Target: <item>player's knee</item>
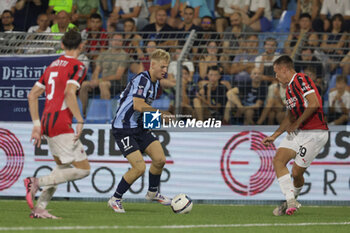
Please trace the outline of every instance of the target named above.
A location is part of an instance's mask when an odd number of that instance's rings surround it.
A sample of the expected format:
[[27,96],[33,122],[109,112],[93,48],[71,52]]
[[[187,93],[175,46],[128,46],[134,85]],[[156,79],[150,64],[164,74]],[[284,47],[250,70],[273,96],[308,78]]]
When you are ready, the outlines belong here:
[[166,159],[164,155],[163,157],[153,160],[152,163],[153,163],[155,167],[159,168],[163,168],[166,162]]
[[80,177],[77,179],[81,179],[88,176],[90,173],[90,169],[76,169],[78,170],[77,173],[77,177]]
[[275,156],[273,159],[273,164],[275,168],[280,166],[282,163],[278,156]]
[[303,173],[301,173],[297,170],[296,169],[292,169],[292,177],[294,180],[298,180],[303,179]]
[[135,167],[133,167],[134,170],[137,176],[138,177],[142,176],[145,172],[146,168],[146,165],[144,164],[140,165],[142,164],[139,165]]

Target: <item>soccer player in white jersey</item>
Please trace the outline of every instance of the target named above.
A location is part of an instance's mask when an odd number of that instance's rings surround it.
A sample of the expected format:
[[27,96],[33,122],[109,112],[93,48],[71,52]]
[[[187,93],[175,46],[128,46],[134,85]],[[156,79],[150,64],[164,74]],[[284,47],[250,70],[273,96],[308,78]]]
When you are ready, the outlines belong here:
[[149,187],[145,198],[150,201],[153,200],[165,205],[170,205],[171,199],[160,194],[159,187],[161,174],[166,161],[163,149],[158,139],[154,136],[150,130],[143,128],[143,111],[153,111],[159,114],[159,111],[151,107],[151,102],[161,95],[160,80],[166,76],[170,59],[169,53],[161,49],[157,49],[151,55],[150,71],[145,71],[138,74],[129,82],[121,95],[120,104],[115,117],[112,123],[113,134],[121,151],[132,167],[122,177],[113,196],[109,199],[108,204],[116,213],[125,213],[122,203],[122,196],[138,178],[144,174],[146,167],[142,153],[144,152],[149,155],[152,161],[149,171]]

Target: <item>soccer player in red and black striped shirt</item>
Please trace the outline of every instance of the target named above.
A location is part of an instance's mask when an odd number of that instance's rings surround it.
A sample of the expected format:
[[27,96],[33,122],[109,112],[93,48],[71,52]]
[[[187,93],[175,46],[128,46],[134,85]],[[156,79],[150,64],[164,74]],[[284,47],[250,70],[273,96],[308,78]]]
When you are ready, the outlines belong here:
[[[53,215],[49,214],[46,207],[53,195],[58,184],[83,178],[89,175],[90,171],[90,166],[82,144],[79,139],[84,123],[78,105],[76,93],[80,86],[86,75],[86,70],[84,66],[77,58],[83,46],[81,36],[78,32],[72,30],[65,33],[62,39],[62,47],[66,53],[50,64],[41,77],[35,84],[28,95],[29,109],[34,126],[32,131],[31,140],[34,139],[34,146],[40,146],[42,134],[47,139],[50,150],[57,165],[49,175],[37,178],[33,177],[29,177],[24,180],[26,191],[26,199],[29,206],[32,210],[30,218],[58,218]],[[46,98],[45,105],[42,117],[40,122],[38,107],[38,98],[46,91]],[[34,199],[39,187],[44,187],[35,207],[34,206]],[[78,121],[75,132],[72,128],[72,121],[73,115]]]
[[[292,59],[288,56],[284,55],[275,60],[273,66],[276,77],[280,83],[286,87],[286,95],[287,115],[273,135],[267,137],[262,141],[265,146],[269,146],[275,139],[286,131],[288,133],[281,143],[277,151],[273,161],[275,171],[281,189],[286,198],[286,202],[274,209],[273,214],[278,216],[286,214],[291,215],[300,208],[301,204],[295,200],[301,191],[304,184],[303,174],[328,140],[328,128],[324,116],[321,97],[313,81],[309,77],[302,73],[296,73]],[[293,183],[289,171],[286,166],[291,159],[295,159],[292,169]]]

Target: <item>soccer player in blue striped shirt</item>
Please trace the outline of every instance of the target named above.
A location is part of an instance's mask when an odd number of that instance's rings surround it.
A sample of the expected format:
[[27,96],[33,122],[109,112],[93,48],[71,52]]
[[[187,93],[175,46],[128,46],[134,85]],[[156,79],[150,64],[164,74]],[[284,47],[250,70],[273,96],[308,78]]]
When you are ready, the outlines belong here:
[[161,195],[158,191],[161,173],[166,161],[163,149],[158,139],[152,134],[150,130],[143,128],[143,123],[142,119],[144,111],[158,111],[151,107],[151,103],[160,95],[160,80],[166,76],[170,59],[169,53],[161,49],[157,49],[152,53],[150,67],[149,71],[142,72],[135,76],[127,85],[121,95],[120,104],[115,117],[112,123],[112,131],[117,144],[124,156],[130,162],[131,168],[123,176],[113,196],[109,199],[108,204],[116,213],[125,213],[122,203],[122,196],[130,187],[145,171],[146,166],[142,154],[144,152],[149,155],[152,161],[149,171],[149,188],[145,198],[148,200],[154,200],[159,202],[164,205],[170,205],[171,199]]

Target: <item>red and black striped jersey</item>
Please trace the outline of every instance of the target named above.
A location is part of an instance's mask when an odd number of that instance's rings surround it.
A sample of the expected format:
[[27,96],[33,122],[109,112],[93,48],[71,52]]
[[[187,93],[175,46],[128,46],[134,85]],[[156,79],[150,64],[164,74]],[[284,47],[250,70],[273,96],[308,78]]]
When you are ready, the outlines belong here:
[[288,85],[286,89],[286,100],[287,108],[297,120],[303,113],[308,104],[306,96],[311,93],[315,93],[319,102],[320,106],[309,118],[305,120],[299,128],[303,130],[309,130],[318,129],[327,130],[328,128],[326,121],[325,121],[322,104],[322,100],[317,88],[311,78],[302,73],[296,73],[291,80]]
[[47,68],[39,80],[36,84],[40,87],[45,89],[46,97],[45,105],[41,121],[42,129],[42,134],[52,137],[60,134],[69,133],[73,133],[74,131],[71,126],[73,115],[67,106],[65,100],[65,91],[67,83],[71,83],[78,86],[79,89],[86,75],[86,69],[82,62],[72,57],[62,56],[51,63]]

